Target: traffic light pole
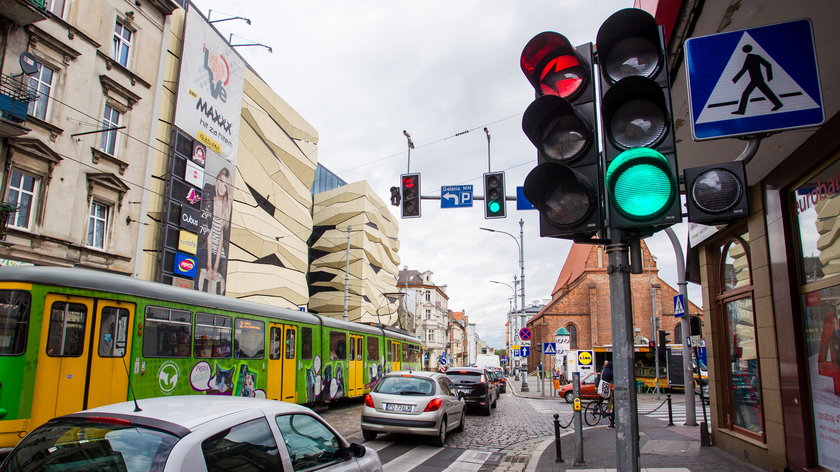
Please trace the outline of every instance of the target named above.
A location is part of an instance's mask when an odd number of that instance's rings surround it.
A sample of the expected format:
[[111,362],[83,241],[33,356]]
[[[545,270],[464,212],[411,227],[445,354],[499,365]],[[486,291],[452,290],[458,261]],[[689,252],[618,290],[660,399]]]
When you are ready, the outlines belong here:
[[609,275],[612,328],[614,385],[614,404],[616,435],[616,467],[619,472],[640,472],[639,426],[637,402],[635,386],[632,305],[630,278],[629,245],[622,242],[622,230],[610,229],[610,238],[612,243],[606,246],[609,263],[607,270]]

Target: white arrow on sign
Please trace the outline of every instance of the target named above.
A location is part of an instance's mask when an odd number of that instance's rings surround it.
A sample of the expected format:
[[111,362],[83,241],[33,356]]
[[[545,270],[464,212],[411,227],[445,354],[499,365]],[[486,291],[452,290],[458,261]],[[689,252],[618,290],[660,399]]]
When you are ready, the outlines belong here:
[[442,195],[443,200],[444,199],[450,199],[453,201],[453,205],[457,205],[459,202],[459,195],[450,193],[446,193]]

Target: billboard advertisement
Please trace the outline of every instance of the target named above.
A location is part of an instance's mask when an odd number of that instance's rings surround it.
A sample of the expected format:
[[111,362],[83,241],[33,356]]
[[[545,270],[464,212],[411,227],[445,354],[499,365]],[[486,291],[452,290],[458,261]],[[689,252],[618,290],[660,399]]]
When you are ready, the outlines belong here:
[[238,141],[244,78],[245,64],[227,43],[207,22],[196,9],[190,8],[187,13],[178,92],[176,104],[175,125],[212,151],[229,161],[235,162]]

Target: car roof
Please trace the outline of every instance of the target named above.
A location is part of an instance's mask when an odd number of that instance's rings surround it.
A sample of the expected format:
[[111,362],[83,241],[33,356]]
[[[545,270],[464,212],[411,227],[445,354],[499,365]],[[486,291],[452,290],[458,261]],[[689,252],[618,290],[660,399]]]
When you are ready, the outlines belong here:
[[465,372],[463,371],[470,372],[478,372],[480,373],[486,371],[487,369],[483,367],[453,367],[455,368],[448,369],[446,373],[448,374],[452,373]]
[[442,376],[442,374],[436,372],[424,371],[397,371],[386,374],[386,377],[403,376],[421,377],[430,379]]
[[176,396],[149,398],[136,400],[142,411],[135,411],[136,407],[134,401],[125,402],[89,409],[77,414],[84,416],[111,414],[117,415],[122,418],[143,418],[166,422],[182,426],[190,430],[195,430],[203,424],[226,416],[251,410],[255,413],[269,411],[273,414],[312,412],[308,408],[295,404],[273,400],[242,397],[211,395],[184,395]]

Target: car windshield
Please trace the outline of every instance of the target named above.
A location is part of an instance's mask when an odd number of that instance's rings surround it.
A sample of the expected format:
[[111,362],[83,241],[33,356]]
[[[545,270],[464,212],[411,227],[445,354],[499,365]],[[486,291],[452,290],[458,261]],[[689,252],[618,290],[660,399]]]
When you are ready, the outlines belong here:
[[459,384],[472,384],[481,382],[481,372],[461,371],[451,371],[446,374],[454,383]]
[[77,472],[97,470],[136,472],[152,472],[163,471],[168,456],[178,437],[167,433],[134,425],[98,422],[78,419],[68,419],[51,422],[38,428],[25,438],[9,457],[2,472],[56,471],[67,472]]
[[425,378],[405,376],[407,377],[397,376],[383,378],[377,385],[374,391],[378,393],[400,395],[432,395],[435,390],[434,382]]

